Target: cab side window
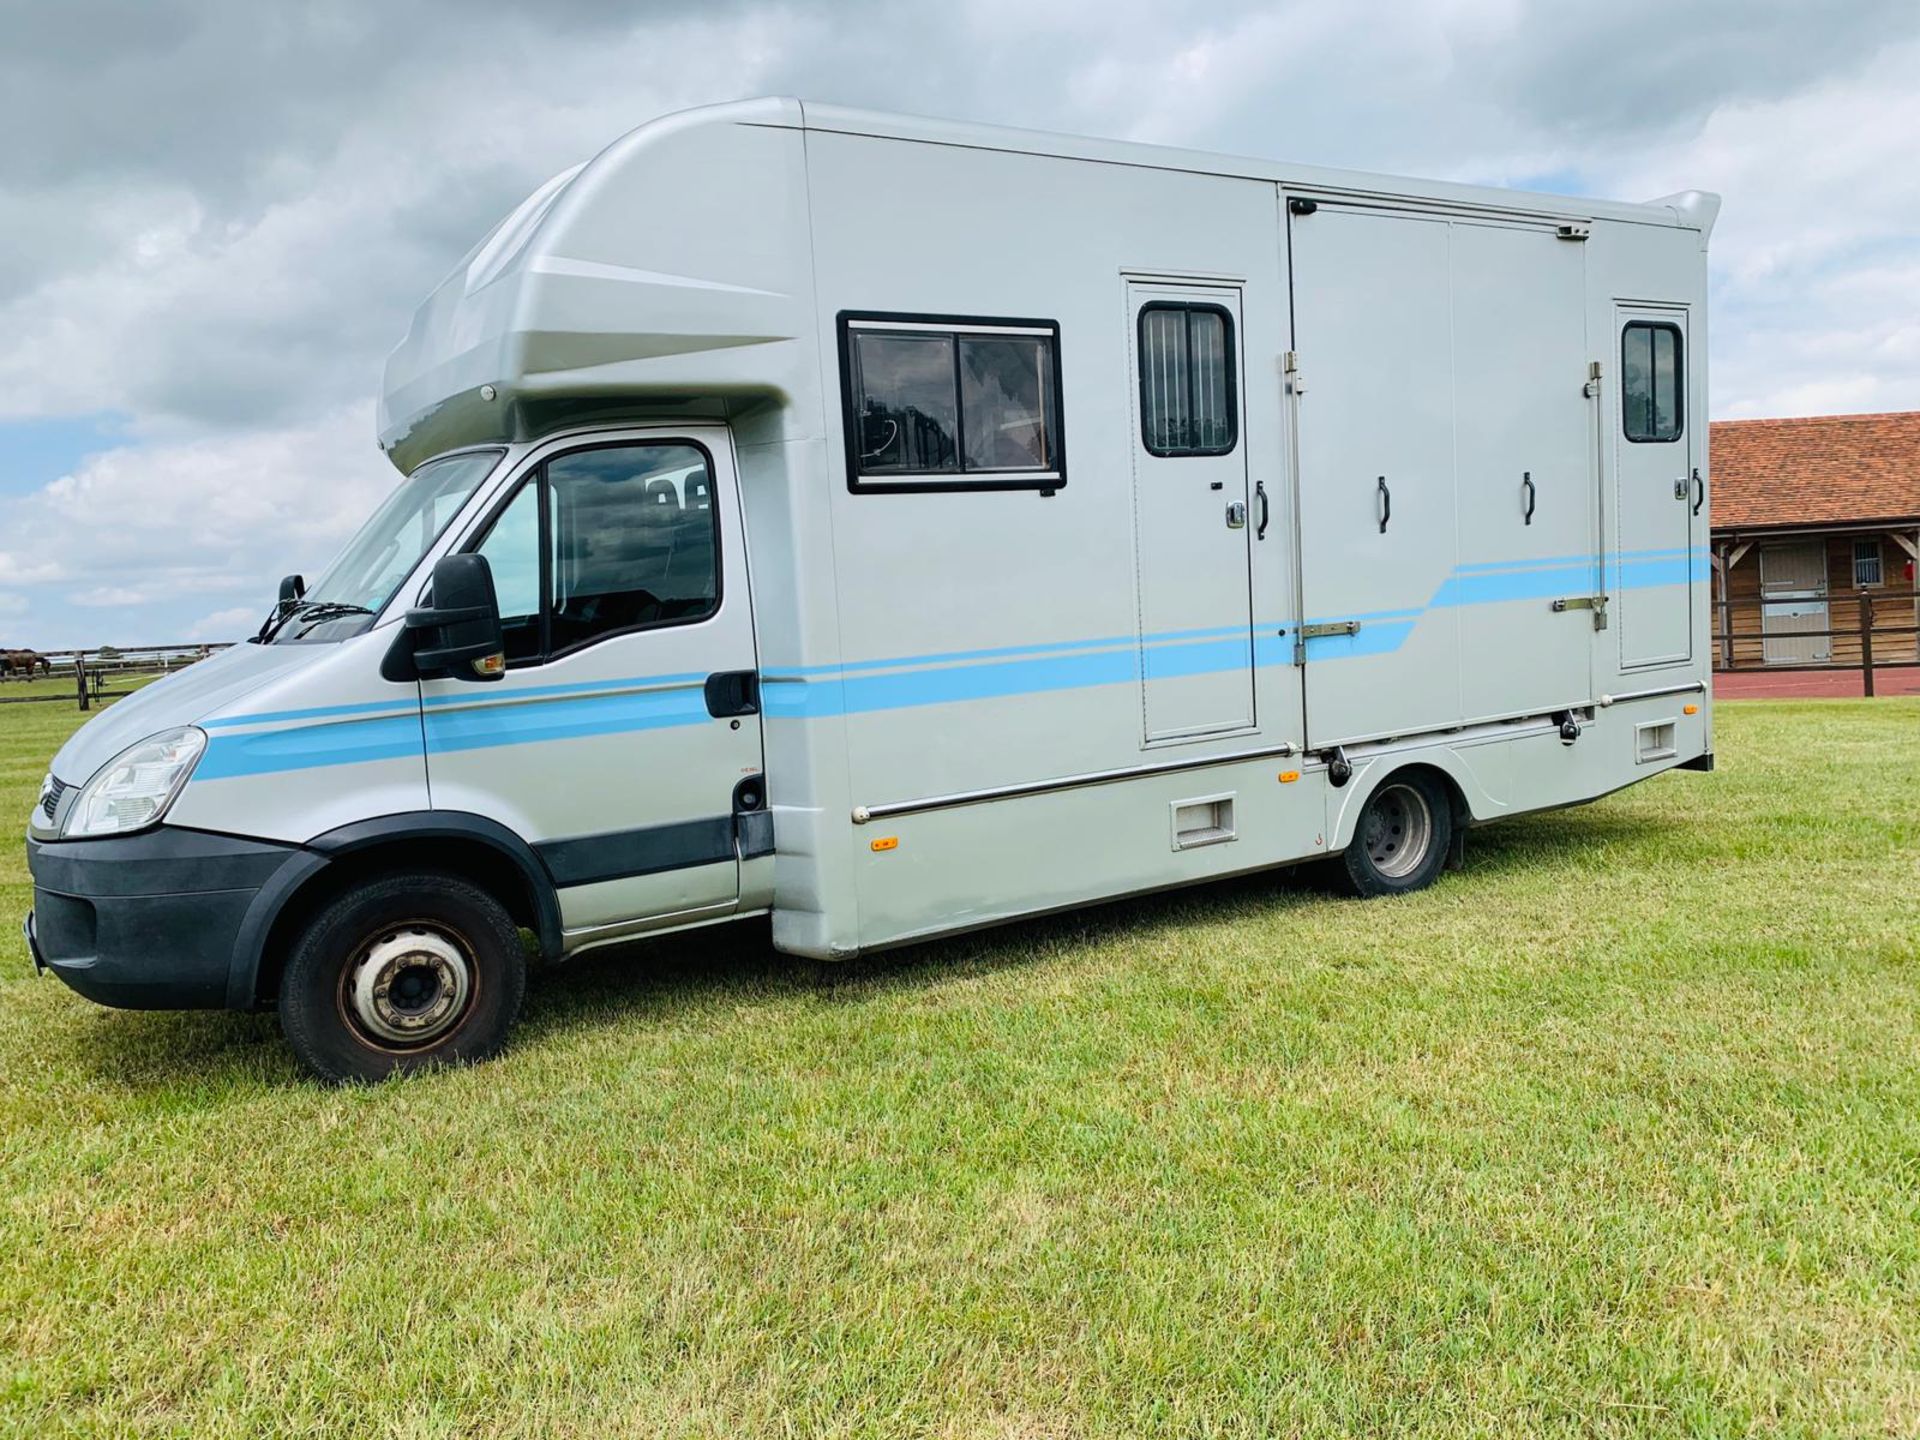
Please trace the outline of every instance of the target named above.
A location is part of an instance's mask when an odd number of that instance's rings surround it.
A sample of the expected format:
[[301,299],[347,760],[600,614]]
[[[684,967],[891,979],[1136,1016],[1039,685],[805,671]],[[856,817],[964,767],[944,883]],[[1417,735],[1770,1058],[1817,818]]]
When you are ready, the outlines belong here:
[[701,620],[717,611],[720,595],[718,521],[711,467],[703,450],[690,445],[645,444],[592,447],[552,458],[507,502],[478,546],[492,568],[510,664],[550,659],[617,633]]
[[538,657],[543,647],[541,605],[539,522],[539,490],[537,478],[523,483],[494,523],[478,551],[489,561],[501,616],[503,636],[508,662]]

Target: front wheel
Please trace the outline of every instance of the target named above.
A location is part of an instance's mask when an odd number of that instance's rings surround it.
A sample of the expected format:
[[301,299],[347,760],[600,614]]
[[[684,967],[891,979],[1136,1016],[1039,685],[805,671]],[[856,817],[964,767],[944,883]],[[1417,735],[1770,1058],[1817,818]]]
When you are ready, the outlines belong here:
[[1433,883],[1444,866],[1452,840],[1453,822],[1450,800],[1442,784],[1426,773],[1391,776],[1366,802],[1354,836],[1342,856],[1348,883],[1355,894],[1363,897],[1412,892]]
[[319,909],[298,936],[282,979],[278,1007],[285,1035],[300,1058],[324,1078],[337,1082],[366,1082],[438,1066],[483,1060],[499,1052],[519,1011],[525,989],[526,961],[518,930],[501,904],[473,883],[451,875],[418,873],[380,877],[351,888]]

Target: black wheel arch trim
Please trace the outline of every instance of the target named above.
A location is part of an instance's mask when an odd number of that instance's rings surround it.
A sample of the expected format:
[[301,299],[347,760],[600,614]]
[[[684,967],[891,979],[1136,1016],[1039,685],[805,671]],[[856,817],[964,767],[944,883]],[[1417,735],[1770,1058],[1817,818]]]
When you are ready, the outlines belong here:
[[248,908],[237,937],[228,980],[228,1005],[236,1009],[254,1009],[262,999],[257,992],[269,937],[289,902],[331,866],[358,852],[400,841],[454,840],[481,844],[511,862],[525,881],[536,921],[534,927],[543,957],[558,958],[564,950],[560,908],[552,877],[532,847],[508,827],[487,817],[465,812],[422,811],[404,812],[353,822],[314,837],[271,877]]

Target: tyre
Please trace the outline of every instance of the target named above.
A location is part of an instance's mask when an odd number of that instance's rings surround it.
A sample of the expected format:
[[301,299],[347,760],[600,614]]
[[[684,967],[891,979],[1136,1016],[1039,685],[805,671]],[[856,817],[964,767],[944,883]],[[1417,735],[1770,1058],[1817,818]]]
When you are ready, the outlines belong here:
[[1424,888],[1435,880],[1445,865],[1452,838],[1453,822],[1450,798],[1443,784],[1430,774],[1414,772],[1390,776],[1367,801],[1352,839],[1340,858],[1350,890],[1362,897],[1407,893]]
[[366,1082],[444,1065],[464,1064],[489,1058],[500,1050],[520,1010],[526,983],[526,957],[514,922],[499,902],[471,882],[446,874],[414,873],[373,878],[341,894],[316,911],[294,942],[280,985],[278,1008],[285,1036],[300,1059],[321,1076],[337,1083]]

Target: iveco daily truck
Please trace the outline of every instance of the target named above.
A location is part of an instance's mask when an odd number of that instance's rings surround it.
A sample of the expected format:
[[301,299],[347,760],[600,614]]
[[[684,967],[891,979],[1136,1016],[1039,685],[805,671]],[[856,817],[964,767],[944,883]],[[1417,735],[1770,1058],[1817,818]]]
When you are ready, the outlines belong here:
[[1719,201],[1697,191],[1623,205],[763,101],[692,111],[647,124],[526,198],[428,296],[387,366],[379,443],[403,478],[313,585],[289,581],[257,637],[112,706],[60,750],[30,818],[33,957],[81,994],[112,1006],[277,1008],[296,1051],[325,1076],[360,1079],[494,1052],[521,1005],[527,933],[550,960],[640,935],[766,914],[779,949],[822,960],[1124,895],[1323,858],[1365,896],[1417,890],[1459,859],[1469,826],[1590,799],[1673,767],[1711,768],[1707,577],[1706,246]]

